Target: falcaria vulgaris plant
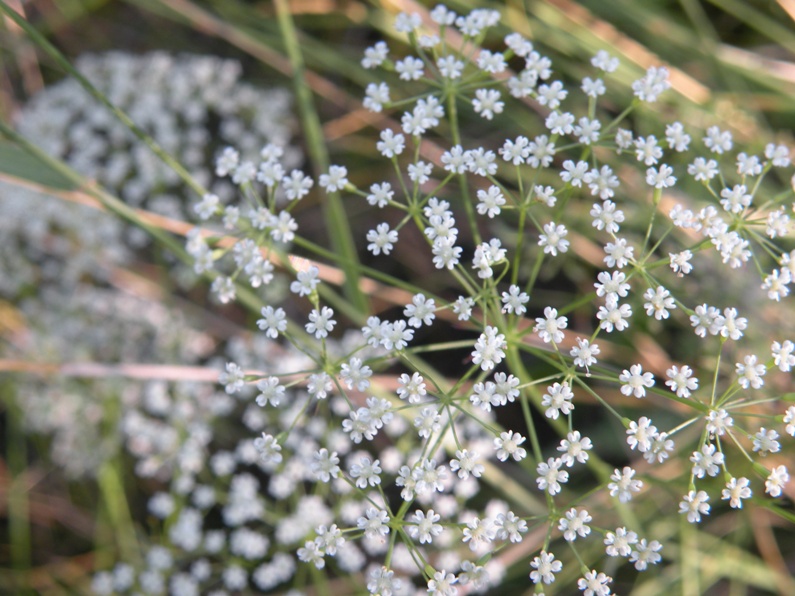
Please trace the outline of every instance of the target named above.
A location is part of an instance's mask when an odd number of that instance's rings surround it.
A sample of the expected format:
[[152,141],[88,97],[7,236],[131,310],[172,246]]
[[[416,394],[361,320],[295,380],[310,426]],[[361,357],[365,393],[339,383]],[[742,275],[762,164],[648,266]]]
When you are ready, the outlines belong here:
[[[371,140],[384,166],[365,185],[351,179],[343,162],[316,178],[281,165],[282,148],[268,144],[257,163],[243,159],[232,146],[219,155],[216,172],[240,187],[236,197],[201,196],[194,209],[206,224],[190,233],[187,244],[196,272],[212,277],[212,293],[225,304],[268,285],[279,267],[293,275],[283,301],[262,305],[256,322],[259,341],[276,343],[284,353],[265,364],[246,357],[227,363],[220,380],[227,392],[258,406],[246,414],[251,437],[210,459],[213,494],[190,495],[196,478],[183,476],[175,498],[161,493],[150,510],[166,522],[173,592],[322,587],[332,593],[452,595],[498,587],[524,593],[607,595],[646,581],[663,591],[678,582],[694,540],[708,551],[735,522],[713,529],[709,523],[719,515],[765,509],[790,522],[787,457],[795,430],[795,394],[787,392],[795,359],[789,290],[795,272],[790,148],[767,140],[738,149],[728,129],[661,120],[655,104],[671,90],[666,66],[652,66],[632,84],[633,102],[616,110],[608,90],[615,72],[630,71],[604,49],[595,53],[579,83],[557,81],[551,61],[517,32],[498,37],[499,13],[480,9],[462,17],[439,5],[426,23],[416,14],[399,14],[395,26],[412,50],[399,56],[382,40],[366,50],[361,64],[384,78],[367,86],[364,107],[396,118]],[[362,284],[379,290],[380,311],[359,312],[331,285],[335,254],[300,236],[295,208],[313,192],[341,194],[349,204],[370,205],[371,230],[358,233],[373,266],[358,268]],[[403,252],[426,260],[436,275],[396,277],[384,271]],[[223,527],[210,529],[212,508],[220,510]],[[94,586],[108,592],[112,577],[100,574]]]

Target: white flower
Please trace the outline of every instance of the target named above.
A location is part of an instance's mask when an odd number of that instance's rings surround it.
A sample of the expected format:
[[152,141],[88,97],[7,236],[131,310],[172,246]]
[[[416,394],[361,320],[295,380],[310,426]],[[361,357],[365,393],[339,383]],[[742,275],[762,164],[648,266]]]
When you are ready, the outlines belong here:
[[261,309],[262,318],[257,321],[257,325],[260,330],[265,331],[266,336],[273,339],[277,338],[279,333],[285,332],[287,327],[286,312],[280,307],[274,310],[272,306],[266,306]]
[[642,101],[651,103],[656,101],[659,95],[670,87],[668,80],[668,70],[664,67],[658,67],[652,66],[647,69],[645,76],[637,81],[633,82],[632,87],[634,94]]
[[569,233],[563,224],[557,225],[552,221],[544,226],[544,233],[539,236],[538,245],[544,247],[544,253],[556,256],[559,252],[564,253],[568,251],[569,241],[564,238]]
[[339,465],[340,461],[337,452],[329,452],[327,448],[322,448],[313,455],[313,460],[310,465],[310,469],[318,480],[325,483],[329,483],[331,478],[338,478],[341,471]]
[[753,451],[762,453],[760,455],[766,455],[769,453],[776,453],[780,451],[780,444],[778,440],[779,436],[778,432],[772,429],[769,430],[763,427],[753,436]]
[[581,437],[580,431],[572,431],[567,434],[567,438],[562,440],[560,446],[556,449],[564,454],[560,457],[567,467],[572,467],[575,462],[584,463],[588,460],[589,456],[588,452],[593,446],[591,440],[587,437]]
[[528,575],[535,585],[541,582],[548,585],[555,581],[555,573],[559,573],[562,569],[562,562],[555,559],[555,555],[542,550],[530,563],[534,570]]
[[495,365],[500,363],[505,356],[504,348],[507,346],[504,335],[500,333],[497,327],[487,326],[476,342],[474,351],[472,353],[473,364],[480,365],[482,370],[487,371],[493,369]]
[[736,363],[736,372],[739,378],[738,383],[744,390],[750,387],[757,389],[764,385],[764,380],[763,378],[766,373],[766,368],[764,364],[757,364],[757,357],[754,355],[746,355],[744,359],[743,363]]
[[611,56],[606,50],[599,50],[591,60],[591,64],[595,67],[605,72],[611,73],[618,69],[619,63],[618,58]]
[[319,282],[319,270],[315,265],[308,267],[308,269],[297,272],[297,280],[292,282],[290,288],[291,292],[296,293],[300,296],[308,295],[315,291],[316,287]]
[[561,518],[558,523],[558,529],[563,533],[563,537],[569,542],[574,542],[578,537],[584,538],[591,533],[591,528],[587,524],[592,518],[588,512],[584,509],[577,510],[573,507],[566,512],[566,516]]
[[604,200],[613,197],[615,193],[614,189],[618,187],[620,183],[618,177],[614,175],[612,170],[608,165],[604,165],[598,169],[595,168],[586,173],[582,180],[588,185],[592,196],[597,196]]
[[765,150],[765,157],[772,162],[772,165],[776,167],[787,167],[791,164],[790,157],[790,149],[784,145],[775,145],[771,143],[766,145]]
[[635,364],[630,367],[630,371],[625,369],[619,377],[619,379],[623,384],[621,388],[621,393],[628,396],[633,395],[637,398],[645,397],[645,388],[654,386],[654,379],[652,373],[648,372],[644,373],[640,364]]
[[424,64],[422,60],[408,55],[406,58],[395,62],[395,69],[399,74],[401,80],[408,81],[412,81],[420,79],[424,74]]
[[417,429],[420,437],[427,439],[431,436],[432,433],[437,432],[442,428],[440,423],[441,417],[438,411],[434,407],[428,406],[421,409],[419,415],[414,420],[414,425]]
[[562,101],[567,97],[568,93],[564,88],[562,82],[558,81],[555,81],[549,85],[544,84],[539,86],[537,90],[538,94],[537,101],[542,105],[548,106],[551,110],[557,109]]
[[698,389],[698,379],[692,376],[693,372],[690,366],[684,365],[680,368],[674,365],[665,372],[669,379],[665,383],[678,397],[685,398],[690,397],[691,392]]
[[673,149],[678,152],[682,152],[687,150],[691,141],[691,137],[685,133],[683,125],[679,122],[674,122],[674,123],[666,125],[665,135],[669,148]]
[[500,92],[494,89],[478,89],[475,93],[475,97],[472,101],[474,111],[487,120],[491,120],[495,114],[502,113],[504,106],[504,102],[500,101]]
[[651,420],[645,416],[640,418],[637,422],[631,420],[628,430],[626,431],[627,437],[627,442],[632,450],[637,449],[641,452],[646,452],[651,449],[652,442],[658,433],[657,428],[651,424]]
[[381,483],[380,477],[378,476],[381,472],[380,462],[377,458],[373,461],[368,457],[362,457],[358,463],[351,465],[350,470],[350,477],[356,480],[356,486],[361,489],[377,486]]
[[795,437],[795,406],[788,407],[782,421],[787,425],[785,429],[788,434]]
[[404,373],[398,379],[399,386],[397,390],[397,394],[400,399],[407,400],[412,404],[419,403],[426,394],[426,387],[424,379],[419,373],[414,372],[411,377]]
[[695,451],[689,460],[693,463],[692,474],[699,478],[703,478],[705,473],[709,476],[713,477],[717,475],[721,466],[724,462],[724,453],[716,451],[716,446],[712,444],[703,444],[700,451]]
[[460,78],[466,64],[453,55],[439,57],[437,61],[437,66],[442,77],[447,78],[452,80]]
[[378,113],[382,111],[383,105],[390,103],[390,88],[384,83],[371,83],[367,85],[365,92],[365,97],[363,101],[363,106],[370,111]]
[[597,119],[591,120],[585,116],[579,119],[578,124],[574,126],[573,133],[578,139],[579,142],[585,145],[589,145],[598,141],[600,134],[601,124]]
[[419,328],[424,324],[427,326],[432,324],[435,317],[435,301],[432,299],[428,299],[422,294],[417,293],[412,297],[412,304],[407,305],[404,310],[403,315],[409,318],[408,323],[411,327]]
[[261,392],[256,398],[256,402],[259,406],[264,407],[269,404],[275,407],[280,405],[282,399],[285,395],[285,387],[280,384],[277,377],[271,376],[267,378],[259,380],[256,384],[257,389]]
[[649,288],[644,294],[645,303],[644,304],[647,316],[654,316],[656,320],[668,319],[669,315],[669,311],[676,308],[675,302],[669,291],[662,286],[657,286],[655,289]]
[[328,174],[321,174],[319,182],[320,186],[328,192],[332,192],[341,190],[348,184],[347,175],[347,168],[341,166],[331,165]]
[[335,315],[333,311],[330,307],[323,306],[320,311],[313,309],[309,315],[309,321],[305,326],[307,333],[314,334],[317,339],[326,338],[336,325],[336,321],[331,318]]
[[388,525],[389,519],[387,512],[371,507],[365,511],[365,515],[358,518],[357,523],[357,527],[365,532],[365,536],[373,538],[383,538],[391,531]]
[[381,65],[387,57],[388,51],[388,45],[383,41],[379,41],[374,46],[366,48],[364,52],[364,57],[361,61],[362,66],[367,69],[371,69]]
[[600,327],[610,333],[614,328],[619,331],[626,329],[629,325],[628,319],[632,316],[632,312],[631,307],[627,304],[623,304],[619,305],[617,296],[609,294],[606,298],[606,304],[600,307],[597,313],[597,319],[601,320]]
[[497,531],[497,538],[501,540],[509,539],[513,543],[517,543],[521,542],[523,538],[523,534],[527,533],[528,529],[526,521],[517,517],[511,510],[505,513],[498,513],[494,521],[494,525]]
[[497,458],[501,461],[506,461],[510,456],[516,461],[520,461],[526,457],[526,450],[519,446],[525,442],[526,438],[519,434],[512,431],[501,432],[500,437],[494,439],[494,446],[497,451]]
[[647,184],[658,189],[669,188],[675,185],[676,181],[676,177],[672,175],[673,173],[673,168],[665,164],[661,164],[658,171],[658,169],[654,167],[648,168],[646,172],[646,180]]
[[416,510],[410,520],[413,524],[407,526],[407,531],[412,538],[418,539],[421,544],[429,544],[442,533],[443,529],[441,525],[437,523],[441,518],[440,514],[435,513],[433,509],[429,509],[426,514],[420,510]]
[[608,596],[611,592],[608,585],[613,579],[602,572],[598,572],[595,570],[591,570],[582,578],[578,579],[578,588],[584,592],[584,596]]
[[752,492],[749,486],[750,482],[748,478],[742,477],[738,479],[733,477],[727,483],[722,491],[722,500],[729,500],[731,508],[742,508],[742,499],[746,499],[752,497]]
[[589,170],[589,163],[582,161],[575,163],[569,159],[563,162],[563,169],[560,173],[560,176],[563,181],[569,183],[573,186],[577,187],[581,187],[584,179]]
[[688,174],[692,175],[698,181],[707,182],[713,178],[719,173],[718,164],[714,159],[708,159],[701,157],[697,157],[688,167]]
[[562,458],[550,458],[545,462],[540,462],[537,467],[537,472],[538,476],[536,480],[539,490],[545,490],[551,495],[558,494],[561,490],[561,484],[568,481],[569,475],[567,471],[560,469],[563,464]]
[[606,88],[602,79],[591,79],[589,76],[582,79],[581,89],[587,96],[595,98],[605,94]]
[[562,384],[557,382],[548,388],[542,399],[542,406],[548,407],[544,414],[549,418],[555,420],[560,414],[567,415],[575,408],[571,402],[573,398],[573,394],[567,381]]
[[386,255],[390,254],[395,244],[398,240],[398,232],[390,229],[388,223],[382,223],[377,225],[376,229],[368,232],[366,238],[369,243],[367,249],[377,256],[382,252]]
[[613,557],[620,556],[628,557],[631,554],[632,546],[638,542],[638,537],[636,533],[632,531],[628,531],[626,527],[620,527],[614,532],[607,532],[604,539],[604,543],[606,546],[606,554]]
[[604,230],[610,234],[616,234],[620,228],[619,224],[624,221],[624,212],[616,208],[616,204],[609,200],[604,200],[602,204],[594,203],[590,213],[593,218],[592,225],[599,230]]
[[586,368],[587,374],[590,374],[588,370],[589,367],[597,362],[597,360],[595,356],[600,354],[600,349],[597,343],[592,344],[587,339],[576,337],[577,346],[572,347],[570,354],[574,359],[575,366]]
[[313,179],[302,172],[298,170],[292,170],[289,176],[282,177],[281,185],[285,192],[287,199],[293,201],[301,199],[309,193],[314,183]]
[[608,242],[605,246],[605,254],[604,261],[610,268],[614,267],[620,269],[626,266],[634,257],[634,247],[628,245],[627,239],[617,238],[615,242]]
[[612,482],[607,485],[611,496],[617,496],[620,502],[624,503],[629,502],[632,498],[634,492],[639,492],[643,485],[642,481],[634,478],[636,471],[628,466],[626,466],[620,471],[616,468],[610,478]]
[[564,339],[564,334],[562,330],[567,328],[567,317],[558,315],[557,309],[550,307],[545,307],[544,312],[544,318],[536,318],[536,323],[534,330],[545,343],[559,343]]
[[766,480],[765,485],[765,492],[774,498],[780,496],[782,492],[782,489],[789,480],[789,475],[787,469],[783,464],[773,469]]
[[363,364],[362,359],[353,356],[348,363],[343,363],[341,367],[341,371],[340,375],[348,388],[352,390],[354,387],[359,391],[365,391],[370,385],[369,377],[373,374],[369,366]]
[[[647,166],[651,166],[657,163],[659,159],[663,156],[662,148],[659,147],[657,139],[653,134],[646,137],[639,137],[634,140],[635,150],[637,160],[643,162]],[[647,183],[652,184],[651,182],[648,182],[649,174],[649,170],[647,170]]]
[[777,341],[774,341],[771,346],[771,352],[774,360],[774,364],[783,372],[789,372],[795,365],[795,343],[789,340],[785,340],[782,344]]
[[471,317],[472,311],[475,304],[474,300],[470,297],[459,296],[457,300],[453,304],[453,312],[457,315],[459,320],[466,321]]
[[517,285],[511,285],[508,292],[502,292],[503,312],[521,315],[526,312],[526,308],[524,305],[528,302],[530,298],[528,294],[521,291]]
[[679,512],[687,515],[688,522],[693,523],[697,523],[701,521],[701,515],[708,515],[710,510],[709,499],[709,495],[703,490],[699,491],[691,490],[683,499],[679,505]]
[[700,337],[706,337],[707,330],[711,335],[717,335],[724,324],[724,320],[719,310],[715,307],[709,306],[705,303],[695,308],[695,314],[690,316],[691,325],[695,328],[695,333]]
[[453,573],[447,573],[443,570],[434,573],[433,578],[428,581],[427,586],[427,592],[429,596],[454,596],[457,594],[457,590],[454,585],[457,583],[457,579]]
[[262,460],[269,463],[277,464],[282,462],[281,447],[273,436],[262,432],[262,436],[254,440],[254,446],[259,453]]
[[377,150],[386,158],[391,159],[401,154],[405,147],[405,138],[401,133],[396,134],[390,129],[386,129],[381,132],[380,137],[381,140],[376,145]]
[[487,192],[481,189],[477,191],[478,204],[477,205],[477,210],[480,215],[486,215],[490,218],[493,218],[501,212],[501,207],[505,205],[506,201],[502,193],[498,187],[491,185]]
[[648,565],[658,563],[662,558],[659,552],[662,548],[662,544],[654,539],[649,543],[646,539],[642,539],[637,543],[636,550],[633,550],[630,556],[630,562],[634,562],[636,570],[641,571],[646,570]]
[[480,456],[477,452],[471,452],[466,449],[461,450],[457,450],[455,454],[455,458],[450,461],[450,468],[453,472],[457,472],[458,477],[463,480],[469,478],[470,474],[476,478],[479,478],[485,470],[484,464],[476,463]]
[[680,276],[689,274],[692,270],[692,265],[690,264],[690,260],[693,256],[691,250],[686,250],[678,253],[669,253],[670,262],[670,266],[673,272]]
[[219,383],[225,386],[226,393],[231,394],[239,392],[244,387],[245,381],[245,373],[235,362],[228,362],[226,365],[226,370],[219,375]]
[[733,145],[731,132],[727,131],[722,131],[716,126],[712,126],[706,131],[706,135],[703,139],[705,146],[713,152],[719,154],[723,154],[723,153],[731,150]]

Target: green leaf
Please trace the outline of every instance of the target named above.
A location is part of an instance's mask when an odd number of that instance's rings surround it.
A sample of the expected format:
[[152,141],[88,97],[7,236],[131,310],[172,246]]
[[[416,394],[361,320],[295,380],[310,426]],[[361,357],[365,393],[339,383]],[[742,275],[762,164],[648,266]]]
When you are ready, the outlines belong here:
[[62,190],[71,190],[76,187],[69,179],[33,155],[13,143],[0,141],[0,172],[52,188]]

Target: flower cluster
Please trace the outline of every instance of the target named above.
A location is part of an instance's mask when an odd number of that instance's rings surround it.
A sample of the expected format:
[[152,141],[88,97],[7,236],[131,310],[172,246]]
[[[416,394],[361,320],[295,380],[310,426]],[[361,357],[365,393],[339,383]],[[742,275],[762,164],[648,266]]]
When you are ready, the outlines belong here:
[[[498,11],[478,9],[462,16],[440,5],[426,15],[400,13],[394,27],[407,44],[396,50],[381,40],[365,51],[361,65],[375,76],[365,91],[364,108],[387,116],[373,147],[384,163],[366,176],[338,163],[315,179],[295,165],[279,142],[260,144],[255,152],[235,138],[218,155],[214,171],[225,191],[194,198],[191,211],[200,222],[185,241],[196,274],[211,280],[211,292],[222,304],[239,301],[255,311],[251,337],[230,343],[219,380],[224,389],[219,414],[243,419],[245,438],[209,433],[209,422],[187,416],[188,452],[157,451],[142,468],[162,470],[167,485],[148,501],[150,515],[162,521],[162,537],[136,568],[125,562],[95,576],[94,592],[198,593],[277,589],[300,577],[358,577],[369,594],[452,594],[496,588],[519,564],[531,590],[567,581],[587,596],[603,596],[667,560],[677,532],[658,533],[657,517],[682,515],[672,526],[689,531],[717,510],[776,506],[790,488],[785,454],[795,434],[795,408],[782,399],[795,359],[788,294],[795,270],[792,181],[789,148],[770,141],[736,151],[733,133],[716,125],[701,132],[681,122],[658,122],[653,104],[670,93],[669,70],[657,65],[638,73],[602,49],[593,56],[578,89],[555,77],[551,59],[526,37],[503,31]],[[301,239],[298,212],[309,195],[339,194],[365,216],[357,240],[376,265],[408,254],[436,274],[393,278],[387,270],[329,258],[329,252]],[[359,312],[335,286],[341,280],[337,266],[359,273],[363,287],[379,290],[371,311]],[[633,73],[632,102],[620,113],[606,98],[608,89]],[[498,131],[483,144],[467,132],[485,127]],[[280,293],[277,270],[290,278]]]

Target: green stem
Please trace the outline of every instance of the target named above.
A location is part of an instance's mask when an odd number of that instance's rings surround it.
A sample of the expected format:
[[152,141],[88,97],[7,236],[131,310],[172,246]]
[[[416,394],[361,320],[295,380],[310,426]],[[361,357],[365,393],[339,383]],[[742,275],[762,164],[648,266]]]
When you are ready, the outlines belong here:
[[[319,117],[314,107],[311,92],[304,75],[304,63],[288,0],[275,0],[276,13],[284,44],[291,65],[297,102],[308,149],[315,168],[315,175],[327,171],[330,163]],[[324,205],[324,214],[326,226],[334,252],[339,255],[339,263],[345,273],[345,294],[357,310],[364,313],[368,311],[367,299],[359,288],[358,265],[358,258],[352,234],[342,200],[338,192],[327,193],[327,199]]]

